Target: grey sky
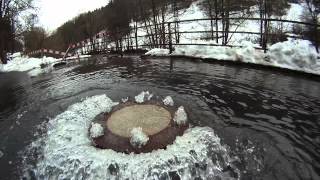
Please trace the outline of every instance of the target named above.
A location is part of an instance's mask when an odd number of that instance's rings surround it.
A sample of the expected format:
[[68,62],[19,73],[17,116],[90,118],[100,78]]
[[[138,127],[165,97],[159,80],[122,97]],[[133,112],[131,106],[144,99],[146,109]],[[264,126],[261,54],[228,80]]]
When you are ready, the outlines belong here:
[[46,29],[50,31],[54,30],[65,22],[71,19],[81,13],[96,9],[97,8],[107,5],[108,1],[109,0],[36,0],[36,5],[39,9],[39,23]]

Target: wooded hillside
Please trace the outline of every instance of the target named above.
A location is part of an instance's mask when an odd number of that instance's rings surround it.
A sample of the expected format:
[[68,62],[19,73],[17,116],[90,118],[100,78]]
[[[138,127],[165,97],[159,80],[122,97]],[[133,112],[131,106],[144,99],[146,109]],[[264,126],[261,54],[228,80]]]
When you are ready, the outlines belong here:
[[[63,51],[67,49],[70,44],[93,38],[93,36],[101,31],[106,30],[109,34],[111,40],[120,38],[130,33],[135,33],[129,31],[138,31],[135,28],[138,24],[148,26],[146,30],[150,40],[153,44],[160,44],[165,41],[165,37],[160,36],[164,31],[165,27],[157,24],[164,22],[168,19],[174,20],[178,20],[182,9],[188,8],[194,0],[111,0],[108,5],[92,12],[85,13],[78,16],[72,20],[65,23],[49,36],[40,28],[34,28],[25,34],[26,47],[27,51],[36,50],[35,48],[45,48]],[[233,12],[237,12],[240,18],[250,13],[250,7],[257,7],[260,14],[260,18],[269,18],[272,16],[281,16],[285,14],[290,2],[297,1],[291,0],[281,0],[277,1],[269,0],[202,0],[200,4],[201,8],[209,18],[222,18],[223,27],[223,31],[228,32],[230,23],[227,17],[234,16]],[[218,28],[218,21],[215,22],[211,21],[211,27]],[[319,13],[317,9],[312,9],[314,6],[310,9],[310,14],[315,13]],[[317,23],[317,18],[308,18],[310,22]],[[311,4],[317,4],[310,0],[302,1]],[[228,34],[225,34],[225,45],[227,42]],[[177,36],[177,43],[180,37]],[[263,37],[259,40],[263,42]],[[274,40],[275,42],[282,37]],[[180,28],[175,26],[175,29]],[[33,45],[34,42],[38,45]],[[212,40],[214,36],[212,33]],[[34,37],[38,34],[37,38]]]

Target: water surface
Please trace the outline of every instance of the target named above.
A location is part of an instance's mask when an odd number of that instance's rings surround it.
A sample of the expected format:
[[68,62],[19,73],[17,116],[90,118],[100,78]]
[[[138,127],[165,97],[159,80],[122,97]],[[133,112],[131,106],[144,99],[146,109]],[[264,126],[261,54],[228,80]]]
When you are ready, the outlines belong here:
[[[41,134],[40,127],[45,126],[48,121],[64,111],[71,105],[88,96],[106,94],[115,101],[120,101],[122,97],[135,96],[145,89],[159,96],[172,96],[176,103],[184,105],[194,126],[207,126],[213,128],[222,141],[228,148],[229,153],[234,159],[234,165],[241,171],[240,179],[320,179],[320,79],[316,77],[306,77],[272,70],[227,64],[206,63],[181,59],[140,59],[139,57],[109,58],[98,56],[79,63],[71,63],[64,67],[36,77],[29,77],[26,73],[15,72],[0,74],[0,152],[0,175],[1,179],[16,179],[21,168],[21,163],[25,155],[24,151],[27,145],[35,141]],[[38,152],[34,152],[33,156],[36,161]],[[30,161],[30,165],[36,162]]]

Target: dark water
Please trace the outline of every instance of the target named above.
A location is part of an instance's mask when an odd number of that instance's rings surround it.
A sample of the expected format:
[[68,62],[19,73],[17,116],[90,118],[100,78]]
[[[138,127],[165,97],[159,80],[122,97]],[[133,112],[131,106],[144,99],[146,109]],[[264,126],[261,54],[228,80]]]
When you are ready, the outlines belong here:
[[0,75],[0,179],[16,179],[23,159],[23,149],[37,138],[39,126],[43,125],[50,119],[63,112],[69,106],[79,101],[85,97],[105,93],[114,100],[119,100],[124,97],[137,95],[143,90],[148,90],[160,96],[171,95],[176,102],[185,106],[193,120],[192,125],[212,127],[222,140],[223,144],[227,144],[231,155],[237,160],[235,165],[241,172],[241,179],[320,179],[320,81],[318,77],[306,78],[301,75],[297,76],[291,73],[276,72],[271,70],[251,68],[229,64],[211,64],[179,59],[148,59],[142,60],[138,57],[110,58],[96,57],[80,63],[72,63],[67,66],[39,76],[31,78],[25,73],[15,72]]

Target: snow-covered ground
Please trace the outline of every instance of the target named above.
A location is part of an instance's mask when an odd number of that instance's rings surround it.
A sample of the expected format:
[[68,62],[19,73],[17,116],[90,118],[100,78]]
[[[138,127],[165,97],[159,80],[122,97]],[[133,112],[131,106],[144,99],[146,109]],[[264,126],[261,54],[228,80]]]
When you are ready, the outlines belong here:
[[0,64],[0,72],[20,71],[21,72],[26,71],[31,76],[37,76],[37,75],[42,73],[48,69],[44,67],[48,67],[51,64],[58,61],[57,59],[51,57],[37,58],[32,58],[20,56],[14,56],[12,60],[8,61],[8,63],[6,64]]
[[[22,56],[21,53],[16,53],[10,56],[11,60],[6,64],[0,64],[0,72],[8,72],[15,71],[26,72],[31,76],[36,76],[51,70],[52,69],[54,64],[61,61],[63,59],[58,59],[51,57],[35,58],[31,58],[27,56]],[[81,55],[83,56],[75,57],[69,57],[65,59],[67,60],[82,59],[90,57],[90,55]]]
[[[183,20],[202,19],[209,18],[201,8],[202,0],[198,0],[193,2],[187,9],[183,9],[179,11],[179,17],[175,18],[172,13],[168,12],[166,14],[165,21],[168,22],[178,20]],[[231,25],[229,31],[260,33],[260,21],[254,20],[232,20],[230,22],[238,25]],[[206,39],[210,38],[211,35],[208,33],[180,33],[179,44],[189,43],[207,44],[206,43],[216,44],[216,41],[207,41]],[[179,32],[194,31],[210,31],[211,28],[209,20],[194,21],[179,22]],[[271,16],[271,18],[276,19],[300,21],[304,11],[304,4],[289,3],[290,7],[287,9],[287,13],[281,17]],[[249,41],[256,44],[259,40],[259,35],[252,34],[229,33],[229,38],[228,43],[231,45],[240,45],[242,41]],[[230,17],[257,18],[259,18],[259,10],[257,6],[252,6],[249,11],[244,14],[243,12],[231,12]],[[270,22],[269,26],[273,28],[277,28],[281,27],[283,31],[290,35],[294,24],[290,23]],[[138,44],[148,44],[149,40],[147,36],[145,37],[140,37],[147,35],[147,30],[144,28],[140,28],[138,31]],[[222,32],[222,23],[223,22],[219,21],[218,26],[218,30]],[[138,26],[144,26],[144,24],[139,21]],[[130,27],[133,27],[136,22],[132,22]],[[134,33],[130,35],[134,38]],[[217,42],[221,44],[221,39]],[[124,41],[123,44],[127,44]],[[218,35],[221,36],[222,34]]]
[[319,55],[313,46],[309,41],[305,40],[291,40],[283,42],[277,43],[269,47],[269,49],[266,54],[261,50],[254,49],[257,46],[250,42],[245,41],[241,43],[242,47],[237,48],[210,46],[176,46],[172,54],[170,55],[168,50],[162,49],[154,49],[146,53],[145,55],[156,56],[180,56],[193,57],[205,59],[208,59],[236,61],[247,63],[259,64],[264,65],[288,69],[310,73],[316,74],[320,75],[320,62]]
[[[243,46],[240,48],[235,48],[216,46],[217,42],[212,40],[205,40],[211,35],[203,33],[182,33],[180,39],[180,44],[207,44],[213,46],[201,46],[193,45],[191,46],[177,45],[173,48],[175,49],[171,56],[183,56],[210,59],[237,61],[248,63],[258,64],[283,68],[316,74],[320,75],[320,63],[319,56],[312,44],[308,41],[289,38],[287,41],[268,45],[268,52],[266,53],[255,48],[261,48],[259,44],[259,35],[247,34],[230,33],[228,45]],[[207,18],[204,12],[200,7],[201,0],[192,3],[190,7],[181,11],[178,20],[200,19]],[[287,9],[287,13],[281,17],[272,16],[271,18],[277,19],[298,21],[302,21],[302,17],[305,8],[303,3],[300,4],[290,3],[290,7]],[[230,31],[238,31],[259,33],[260,29],[260,21],[249,20],[245,20],[241,22],[233,22],[239,25],[234,25],[230,27]],[[210,31],[210,21],[192,21],[188,22],[179,23],[179,31]],[[293,23],[288,23],[273,22],[269,24],[273,28],[282,28],[282,31],[288,35],[292,35]],[[169,56],[169,50],[156,48],[151,50],[145,54],[147,55],[160,56]],[[244,17],[253,18],[258,18],[259,14],[258,7],[254,6],[245,14]],[[174,21],[173,15],[168,13],[167,21]],[[146,34],[143,29],[139,29],[138,35],[142,35]],[[138,42],[148,42],[148,39],[142,37]],[[239,17],[239,11],[238,14],[230,16]],[[220,23],[218,29],[221,30],[222,25]],[[221,43],[220,39],[218,43]]]

